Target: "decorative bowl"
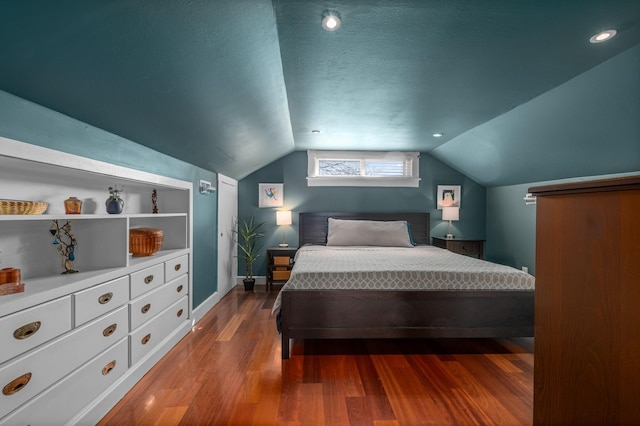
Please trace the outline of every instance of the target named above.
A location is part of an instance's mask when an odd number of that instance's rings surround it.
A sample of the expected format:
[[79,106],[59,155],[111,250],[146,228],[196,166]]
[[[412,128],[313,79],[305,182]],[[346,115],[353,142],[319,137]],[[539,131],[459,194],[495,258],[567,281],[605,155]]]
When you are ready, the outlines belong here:
[[153,256],[162,246],[163,240],[163,230],[155,228],[134,228],[129,230],[129,252],[135,257]]
[[9,215],[38,215],[44,213],[48,207],[48,203],[44,202],[27,201],[19,200],[10,200],[2,199],[0,202],[0,214]]

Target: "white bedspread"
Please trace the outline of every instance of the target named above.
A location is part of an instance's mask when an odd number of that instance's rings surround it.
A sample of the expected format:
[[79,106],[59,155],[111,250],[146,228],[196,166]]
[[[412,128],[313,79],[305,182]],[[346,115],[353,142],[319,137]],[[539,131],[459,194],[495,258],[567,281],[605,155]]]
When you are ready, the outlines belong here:
[[[392,290],[446,290],[450,291],[463,290],[533,290],[535,285],[534,277],[515,268],[453,253],[449,251],[431,246],[418,246],[411,248],[379,247],[344,247],[304,246],[298,250],[290,279],[281,290],[331,290],[335,289]],[[277,312],[280,307],[281,296],[279,293],[272,311]]]

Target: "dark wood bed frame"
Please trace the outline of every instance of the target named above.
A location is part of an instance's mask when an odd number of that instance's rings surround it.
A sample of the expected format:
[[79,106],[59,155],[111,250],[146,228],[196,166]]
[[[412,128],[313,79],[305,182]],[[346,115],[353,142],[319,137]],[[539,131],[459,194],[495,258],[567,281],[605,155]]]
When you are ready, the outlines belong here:
[[[534,291],[442,291],[334,290],[283,290],[281,310],[282,358],[289,359],[290,339],[417,338],[494,338],[533,336]],[[367,220],[407,220],[411,225],[412,236],[416,244],[430,244],[429,238],[430,222],[428,213],[299,213],[300,246],[307,244],[326,244],[327,218]]]

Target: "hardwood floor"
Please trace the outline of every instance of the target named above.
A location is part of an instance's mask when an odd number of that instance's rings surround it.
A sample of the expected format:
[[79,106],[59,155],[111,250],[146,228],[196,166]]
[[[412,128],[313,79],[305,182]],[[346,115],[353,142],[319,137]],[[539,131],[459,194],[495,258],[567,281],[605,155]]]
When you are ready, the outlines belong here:
[[259,286],[254,293],[246,293],[238,286],[233,290],[195,326],[194,330],[175,347],[103,418],[99,425],[367,425],[378,426],[431,424],[436,425],[528,425],[532,423],[533,379],[533,339],[428,339],[418,340],[292,341],[292,359],[281,361],[280,342],[270,310],[276,293],[267,294]]

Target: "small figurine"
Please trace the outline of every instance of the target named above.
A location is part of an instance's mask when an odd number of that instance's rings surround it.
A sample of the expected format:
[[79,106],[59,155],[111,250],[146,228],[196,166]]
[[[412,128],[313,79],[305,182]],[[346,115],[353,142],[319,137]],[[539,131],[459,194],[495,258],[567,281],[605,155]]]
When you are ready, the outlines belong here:
[[153,189],[151,198],[153,207],[152,212],[152,213],[156,214],[160,212],[158,212],[157,201],[157,190],[155,189]]

